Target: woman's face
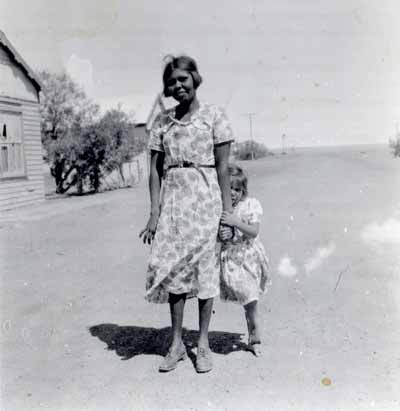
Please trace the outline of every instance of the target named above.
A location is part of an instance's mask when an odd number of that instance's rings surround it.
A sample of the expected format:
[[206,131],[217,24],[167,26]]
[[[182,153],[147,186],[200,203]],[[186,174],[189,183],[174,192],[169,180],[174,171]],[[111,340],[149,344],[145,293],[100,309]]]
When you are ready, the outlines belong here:
[[194,86],[193,79],[190,73],[184,70],[179,69],[175,69],[170,76],[166,82],[166,85],[171,95],[174,99],[180,103],[183,102],[188,102],[193,100],[196,94],[196,91]]

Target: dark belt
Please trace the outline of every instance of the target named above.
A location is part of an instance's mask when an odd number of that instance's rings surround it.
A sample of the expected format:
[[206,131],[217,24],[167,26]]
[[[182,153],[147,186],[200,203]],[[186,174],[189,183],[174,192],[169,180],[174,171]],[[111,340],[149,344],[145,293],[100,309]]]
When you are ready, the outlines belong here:
[[201,164],[188,161],[183,161],[178,163],[169,165],[167,168],[167,169],[176,168],[215,168],[215,165],[205,164]]
[[209,183],[206,175],[202,168],[215,168],[215,165],[205,164],[194,163],[194,162],[184,160],[174,164],[172,164],[167,167],[167,171],[173,168],[193,168],[197,170],[200,173],[204,180],[207,186],[209,187]]

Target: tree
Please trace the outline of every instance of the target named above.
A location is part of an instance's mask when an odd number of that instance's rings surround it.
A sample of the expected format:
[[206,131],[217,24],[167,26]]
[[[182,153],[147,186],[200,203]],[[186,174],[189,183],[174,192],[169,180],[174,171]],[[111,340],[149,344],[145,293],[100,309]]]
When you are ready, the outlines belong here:
[[[43,145],[46,151],[46,157],[51,166],[51,170],[56,182],[56,192],[61,193],[67,191],[72,184],[79,180],[79,173],[74,162],[76,156],[74,139],[77,136],[76,131],[92,124],[98,113],[99,109],[98,105],[93,103],[86,95],[81,87],[71,79],[69,75],[65,73],[57,74],[46,71],[39,72],[43,85],[40,110],[41,114],[41,123],[42,139]],[[75,179],[69,180],[72,174],[76,176]]]
[[65,193],[71,186],[76,185],[78,193],[83,193],[84,186],[88,186],[96,192],[99,190],[102,176],[118,169],[124,186],[123,164],[145,148],[145,141],[134,133],[135,129],[133,119],[118,106],[107,111],[102,117],[98,117],[99,107],[87,98],[83,90],[66,74],[55,74],[44,71],[40,74],[44,85],[41,101],[42,129],[42,141],[47,154],[47,158],[51,165],[51,171],[56,181],[56,192]]
[[234,150],[233,155],[239,160],[245,160],[258,159],[266,156],[271,153],[264,144],[249,140],[242,142],[236,144]]
[[123,172],[123,163],[130,161],[134,153],[134,139],[131,138],[131,131],[134,124],[133,121],[128,114],[122,111],[121,106],[118,106],[107,111],[100,120],[98,124],[98,130],[104,137],[107,141],[106,156],[106,160],[104,166],[106,171],[110,172],[117,168],[124,184],[125,180]]
[[395,138],[389,140],[389,145],[391,149],[394,156],[396,157],[400,157],[400,132],[397,130]]
[[109,142],[106,135],[99,127],[98,122],[84,127],[77,127],[73,129],[74,137],[74,164],[77,170],[78,179],[78,193],[82,193],[84,184],[87,183],[94,192],[98,192],[106,160],[106,155]]

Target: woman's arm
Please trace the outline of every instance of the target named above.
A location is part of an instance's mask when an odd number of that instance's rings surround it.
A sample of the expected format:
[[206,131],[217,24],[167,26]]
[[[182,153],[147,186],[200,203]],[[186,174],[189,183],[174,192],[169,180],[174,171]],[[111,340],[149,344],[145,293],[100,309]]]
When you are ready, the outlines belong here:
[[229,225],[234,227],[241,231],[242,233],[251,238],[255,238],[258,234],[259,233],[260,223],[247,224],[241,220],[233,214],[225,212],[223,212],[221,219],[221,223]]
[[150,168],[149,185],[151,205],[151,215],[155,215],[158,217],[160,209],[160,200],[161,180],[163,175],[164,153],[157,151],[152,150],[151,153]]
[[151,205],[151,209],[150,216],[145,229],[140,232],[139,237],[143,237],[143,242],[146,243],[151,244],[155,234],[160,211],[160,202],[161,180],[163,175],[164,153],[158,151],[152,150],[151,153],[150,169],[149,184],[150,195]]
[[215,145],[214,153],[216,164],[216,168],[221,194],[223,206],[224,211],[232,212],[232,204],[230,188],[230,178],[228,170],[228,165],[230,150],[230,142]]

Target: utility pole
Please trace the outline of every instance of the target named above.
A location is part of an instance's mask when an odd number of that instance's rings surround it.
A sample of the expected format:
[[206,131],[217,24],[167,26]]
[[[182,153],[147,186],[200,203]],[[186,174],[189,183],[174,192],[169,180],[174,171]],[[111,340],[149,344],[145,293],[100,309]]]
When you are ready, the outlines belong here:
[[251,159],[254,160],[254,149],[253,132],[252,121],[252,117],[255,116],[255,113],[246,113],[243,115],[248,116],[249,120],[250,139],[251,145]]
[[286,134],[282,134],[282,154],[286,154],[285,139],[286,141]]

